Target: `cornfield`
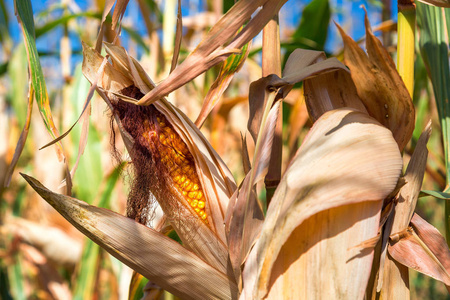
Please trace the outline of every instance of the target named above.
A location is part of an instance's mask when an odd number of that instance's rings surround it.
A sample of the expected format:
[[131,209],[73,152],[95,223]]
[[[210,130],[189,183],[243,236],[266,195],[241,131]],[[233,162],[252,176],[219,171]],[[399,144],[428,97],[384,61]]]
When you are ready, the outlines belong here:
[[16,0],[12,3],[0,1],[0,299],[450,299],[450,68],[449,64],[450,8],[449,0],[373,1],[356,9],[355,2],[263,0],[158,1],[154,0],[58,1],[43,2]]

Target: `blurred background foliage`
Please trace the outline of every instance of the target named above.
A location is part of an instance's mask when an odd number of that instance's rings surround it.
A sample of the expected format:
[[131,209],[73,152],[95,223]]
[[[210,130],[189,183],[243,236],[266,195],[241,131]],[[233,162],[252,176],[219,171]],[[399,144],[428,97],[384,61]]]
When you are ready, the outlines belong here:
[[[2,299],[127,299],[132,271],[83,236],[32,191],[17,172],[25,172],[40,179],[45,186],[57,191],[64,176],[64,164],[59,162],[53,147],[37,150],[51,140],[36,109],[32,112],[30,132],[9,188],[3,188],[4,179],[27,115],[28,79],[27,55],[21,30],[14,12],[14,1],[0,0],[0,295]],[[44,74],[54,121],[59,132],[64,132],[73,125],[81,114],[90,85],[81,72],[81,41],[94,46],[98,31],[105,0],[49,0],[45,1],[32,1],[36,44]],[[304,48],[324,51],[330,56],[341,58],[343,46],[333,21],[337,22],[356,40],[364,46],[363,4],[367,7],[374,30],[392,55],[396,57],[396,26],[397,2],[389,0],[289,0],[279,14],[283,63],[294,48]],[[124,163],[119,163],[111,157],[110,116],[103,101],[96,95],[92,102],[88,140],[73,181],[73,195],[91,204],[108,208],[123,214],[125,210],[128,181],[126,166],[127,157],[123,155]],[[170,68],[175,30],[176,1],[130,0],[123,19],[120,43],[139,60],[156,84],[166,77]],[[435,23],[442,24],[442,57],[436,58],[432,53],[427,56],[425,39],[434,39],[432,35],[418,31],[422,39],[416,44],[414,102],[416,109],[416,129],[412,139],[405,151],[405,164],[413,151],[420,133],[429,119],[433,121],[434,130],[428,146],[430,151],[423,189],[444,191],[446,170],[439,118],[435,97],[444,97],[435,86],[443,71],[448,77],[448,35],[444,33],[444,23]],[[220,102],[201,129],[229,167],[239,183],[244,176],[241,155],[241,134],[246,132],[248,113],[248,88],[251,82],[261,78],[261,35],[252,42],[249,57],[241,70],[235,76]],[[180,61],[195,47],[207,31],[233,4],[234,0],[182,0],[183,33]],[[283,166],[287,165],[311,125],[305,107],[302,90],[300,85],[290,93],[283,105]],[[169,99],[193,120],[197,118],[203,99],[220,71],[217,66],[170,95]],[[443,285],[435,280],[411,271],[411,298],[416,299],[450,299]],[[444,233],[444,200],[428,197],[419,198],[417,212]],[[78,124],[62,142],[71,167],[76,163],[83,124]],[[418,25],[425,29],[432,15],[446,17],[448,27],[450,16],[449,9],[430,8],[418,5]],[[131,292],[132,299],[140,299],[143,292],[138,289]],[[115,145],[124,154],[123,144],[118,140]],[[437,72],[432,66],[441,63],[447,61]],[[106,31],[105,40],[110,40],[114,36]],[[439,83],[449,88],[450,81]],[[170,297],[162,292],[162,297]]]

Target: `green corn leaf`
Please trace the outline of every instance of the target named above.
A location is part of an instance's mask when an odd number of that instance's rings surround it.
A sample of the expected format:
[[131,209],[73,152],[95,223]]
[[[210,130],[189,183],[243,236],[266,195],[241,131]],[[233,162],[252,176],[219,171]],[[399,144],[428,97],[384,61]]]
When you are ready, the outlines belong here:
[[433,197],[444,200],[450,200],[450,193],[442,192],[438,191],[426,190],[422,190],[419,195],[419,197],[433,196]]
[[2,43],[7,39],[9,39],[8,22],[9,21],[8,14],[4,1],[5,0],[0,0],[0,43]]
[[81,17],[88,17],[101,20],[101,15],[100,13],[92,12],[84,12],[80,13],[67,15],[65,15],[57,19],[51,21],[37,28],[36,27],[35,34],[36,38],[37,38],[47,33],[61,25],[63,25],[67,24],[70,20],[75,19]]
[[[417,20],[420,31],[420,37],[419,44],[422,57],[426,66],[432,83],[442,129],[444,147],[446,172],[446,179],[447,187],[446,192],[450,191],[449,187],[450,179],[450,154],[449,150],[450,136],[450,75],[450,69],[448,55],[448,46],[447,37],[445,34],[445,22],[443,14],[443,10],[445,11],[447,20],[449,20],[449,11],[441,8],[426,5],[418,2],[417,4]],[[445,223],[447,243],[450,245],[450,204],[447,200],[445,203]]]
[[[36,47],[35,38],[35,30],[32,7],[30,0],[16,0],[15,3],[17,19],[22,26],[22,30],[27,52],[31,81],[35,91],[35,97],[41,115],[45,125],[50,135],[54,140],[59,134],[55,126],[51,112],[47,90],[44,77]],[[63,155],[61,146],[57,147],[60,160],[62,159]]]
[[[102,151],[101,142],[101,134],[93,124],[89,122],[87,137],[83,135],[84,122],[88,121],[89,115],[86,119],[82,118],[82,122],[73,128],[70,135],[73,147],[73,153],[79,152],[79,143],[85,144],[85,148],[81,148],[82,157],[79,161],[76,175],[80,180],[74,180],[74,186],[75,190],[80,198],[90,199],[94,195],[98,195],[104,173],[101,162]],[[70,123],[75,123],[77,119],[83,112],[84,107],[83,102],[89,92],[90,84],[83,76],[81,70],[81,64],[75,69],[73,86],[71,86],[70,97],[73,114],[71,114],[72,119]],[[73,156],[72,165],[75,165],[76,156]]]
[[100,247],[91,240],[89,239],[85,239],[85,243],[80,263],[77,268],[76,276],[73,278],[76,278],[74,290],[73,295],[73,300],[93,299],[96,287],[96,281],[98,274],[98,270],[100,255]]
[[22,259],[18,254],[16,257],[16,262],[8,267],[8,276],[10,280],[10,290],[13,297],[13,299],[22,300],[28,299],[27,298],[24,289],[24,278],[23,274],[24,270],[22,264]]
[[9,76],[11,79],[11,89],[9,90],[11,99],[11,104],[14,110],[16,116],[19,122],[19,126],[23,128],[27,114],[27,86],[26,82],[28,75],[26,54],[26,50],[25,45],[21,43],[15,47],[15,49],[9,62],[7,71]]
[[147,54],[151,51],[150,50],[148,46],[144,41],[142,37],[136,30],[131,27],[123,25],[122,24],[122,29],[127,33],[128,33],[131,39],[135,41],[138,45],[142,47]]

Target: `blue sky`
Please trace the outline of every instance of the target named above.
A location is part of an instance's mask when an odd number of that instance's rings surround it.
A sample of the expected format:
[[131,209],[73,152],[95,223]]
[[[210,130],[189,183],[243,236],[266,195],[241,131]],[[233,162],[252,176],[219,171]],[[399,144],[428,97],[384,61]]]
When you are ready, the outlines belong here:
[[[364,12],[360,5],[364,4],[367,8],[373,26],[379,23],[381,11],[380,4],[373,1],[349,0],[330,0],[330,4],[333,10],[332,19],[345,27],[349,34],[355,39],[360,39],[364,34]],[[299,22],[303,8],[309,3],[309,0],[288,0],[280,12],[280,28],[282,32],[288,29],[294,29]],[[58,28],[50,33],[38,39],[37,44],[38,50],[44,52],[51,52],[59,49],[59,38],[62,34],[62,28]],[[333,23],[331,21],[330,26],[329,34],[325,49],[329,52],[333,52],[342,47],[340,38]],[[182,0],[183,10],[183,17],[203,10],[205,6],[205,0]],[[20,29],[14,16],[13,0],[6,0],[7,7],[10,12],[10,26],[14,41],[21,42],[21,36]],[[35,16],[52,5],[56,5],[62,1],[48,0],[44,1],[32,0],[33,9]],[[139,20],[139,9],[136,1],[130,1],[124,18],[131,20]],[[76,0],[75,2],[83,12],[90,6],[90,1],[84,0]],[[74,50],[78,50],[82,47],[77,37],[73,34],[72,39],[72,43]],[[393,3],[392,12],[395,20],[397,11],[396,1],[392,1]],[[123,32],[123,43],[126,48],[127,45],[127,34]],[[139,33],[146,34],[145,28],[135,28]],[[74,57],[74,64],[82,57]],[[47,59],[56,60],[59,58],[46,58]],[[58,14],[57,10],[54,14]]]

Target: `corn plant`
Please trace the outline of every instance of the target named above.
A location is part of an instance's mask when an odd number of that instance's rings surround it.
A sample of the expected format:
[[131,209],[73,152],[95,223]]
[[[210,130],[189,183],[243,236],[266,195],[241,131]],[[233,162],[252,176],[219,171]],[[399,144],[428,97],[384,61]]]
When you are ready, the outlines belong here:
[[[438,280],[450,291],[450,250],[439,231],[418,215],[416,208],[427,168],[427,144],[431,134],[431,122],[420,128],[415,128],[416,109],[413,102],[414,27],[415,7],[399,10],[398,65],[374,34],[366,13],[365,51],[336,23],[343,42],[342,62],[334,57],[328,58],[323,51],[290,47],[282,69],[278,20],[278,12],[286,1],[264,0],[240,0],[218,19],[195,48],[179,63],[183,20],[179,0],[176,30],[168,39],[175,42],[164,49],[174,54],[160,59],[168,75],[156,85],[143,66],[120,43],[121,21],[129,1],[118,0],[110,17],[114,1],[108,1],[101,17],[98,38],[90,44],[82,42],[83,63],[79,73],[89,81],[75,101],[85,100],[76,123],[62,135],[55,124],[35,42],[32,10],[29,1],[16,1],[17,17],[22,27],[29,69],[28,107],[24,126],[4,180],[10,183],[29,132],[34,98],[51,140],[42,149],[54,147],[63,166],[65,194],[54,192],[41,183],[47,175],[30,176],[26,170],[20,174],[31,187],[67,221],[92,241],[85,244],[82,256],[98,263],[80,265],[74,298],[109,297],[108,293],[89,294],[83,287],[99,282],[102,274],[93,272],[96,264],[105,269],[115,269],[114,264],[99,258],[105,251],[132,269],[129,298],[159,299],[171,295],[184,299],[377,299],[408,299],[410,295],[408,267]],[[264,30],[262,53],[262,75],[248,86],[248,134],[241,138],[240,153],[243,176],[238,180],[200,128],[212,117],[221,118],[220,109],[226,110],[223,96],[233,77],[248,60],[252,38]],[[88,140],[90,114],[94,92],[100,96],[108,110],[113,158],[117,165],[105,180],[106,187],[97,201],[76,198],[93,197],[88,188],[82,189],[73,198],[72,189],[79,179],[75,174]],[[303,110],[312,122],[298,149],[295,142],[301,134],[291,131],[289,158],[283,152],[283,105],[301,82],[299,99],[304,99]],[[217,76],[207,93],[194,123],[170,98],[197,78],[218,66]],[[130,177],[125,216],[113,211],[109,199],[123,167]],[[72,168],[64,144],[79,120],[84,123],[79,133],[78,153]],[[29,232],[35,225],[13,217],[5,223],[5,232],[26,228]],[[448,153],[444,110],[438,105],[444,138],[444,153]],[[440,73],[431,71],[435,92],[439,91]],[[307,121],[305,117],[302,125],[292,121],[292,131],[299,131]],[[433,31],[424,25],[423,39],[431,38]],[[415,131],[420,131],[413,152],[410,145]],[[448,193],[427,192],[448,200]],[[168,12],[163,22],[175,22]],[[143,10],[150,8],[142,1],[138,1]],[[33,258],[33,250],[27,249],[27,255]],[[150,36],[152,24],[146,20]],[[330,8],[323,6],[325,16]]]

